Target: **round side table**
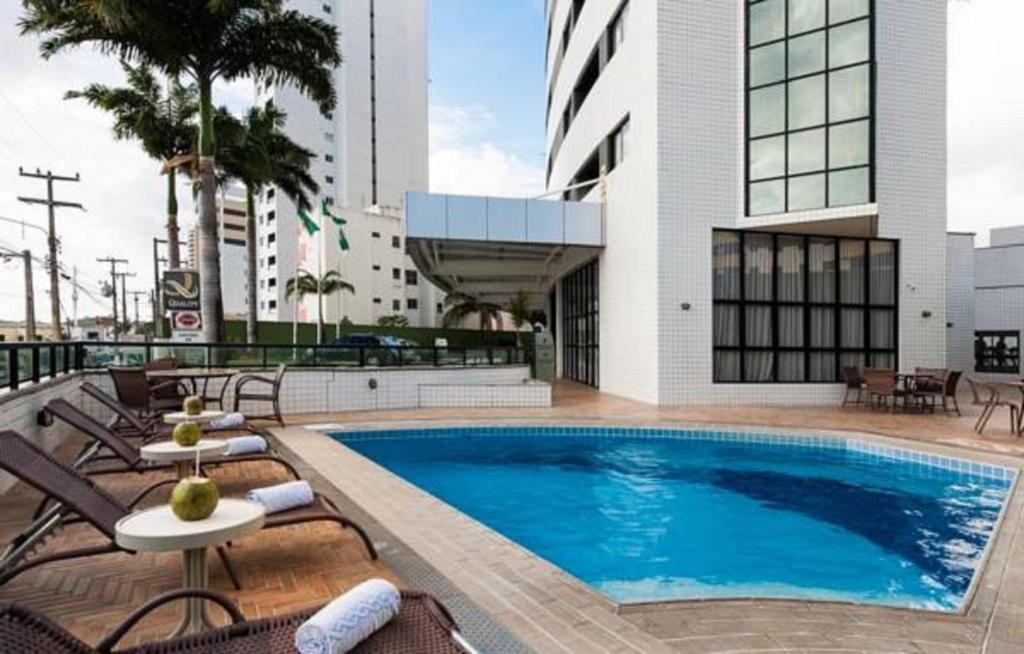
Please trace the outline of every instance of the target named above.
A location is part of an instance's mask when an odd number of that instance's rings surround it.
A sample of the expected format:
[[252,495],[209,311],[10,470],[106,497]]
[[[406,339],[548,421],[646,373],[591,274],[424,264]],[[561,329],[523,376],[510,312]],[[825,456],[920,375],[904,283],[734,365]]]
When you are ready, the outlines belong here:
[[196,445],[187,447],[179,445],[173,441],[165,441],[147,444],[140,447],[140,457],[145,460],[164,463],[173,462],[178,479],[184,479],[194,473],[194,464],[198,453],[200,460],[214,456],[224,455],[228,448],[227,440],[215,439],[201,439]]
[[182,411],[164,414],[163,419],[168,424],[176,424],[188,422],[203,424],[222,418],[226,415],[224,411],[216,410],[203,410],[200,414],[190,415]]
[[[227,542],[254,533],[263,527],[266,512],[262,505],[244,500],[222,498],[212,516],[200,521],[183,521],[175,516],[168,505],[147,509],[122,518],[115,526],[116,543],[123,548],[136,551],[158,552],[180,550],[183,554],[182,588],[205,589],[208,585],[207,547],[220,546]],[[169,637],[198,632],[215,627],[209,618],[204,600],[200,598],[186,598],[183,617]]]

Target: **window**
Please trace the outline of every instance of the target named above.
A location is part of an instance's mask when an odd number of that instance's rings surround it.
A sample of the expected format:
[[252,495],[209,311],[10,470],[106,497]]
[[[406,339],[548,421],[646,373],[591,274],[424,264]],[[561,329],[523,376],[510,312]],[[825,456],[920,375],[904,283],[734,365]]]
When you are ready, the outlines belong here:
[[372,270],[375,271],[379,271],[381,270],[381,266],[377,264],[373,264],[372,266]]
[[392,270],[392,274],[393,280],[401,280],[402,276],[402,272],[400,268],[393,268]]
[[273,222],[276,218],[276,210],[272,210],[267,213],[267,222]]
[[276,287],[276,278],[272,277],[268,279],[267,284],[268,288],[272,288]]
[[418,272],[415,270],[405,270],[405,284],[409,286],[414,286],[418,285]]
[[276,300],[271,300],[268,302],[268,306],[269,310],[276,310],[277,306],[277,304]]
[[392,310],[396,312],[401,311],[401,301],[398,299],[393,299],[392,304]]
[[330,132],[324,132],[324,137],[327,142],[333,142],[334,140],[334,134]]
[[872,44],[874,20],[870,10],[870,0],[754,0],[748,4],[747,45],[747,214],[754,215],[854,205],[874,201],[872,142],[874,137],[872,65]]
[[327,205],[329,206],[333,206],[335,201],[333,197],[331,196],[325,196],[324,200]]
[[408,298],[406,302],[408,310],[418,310],[418,300],[414,298]]
[[334,177],[330,175],[325,175],[325,182],[329,184],[333,184],[334,182]]
[[376,304],[380,304],[380,299],[379,297],[375,297],[374,299],[373,297],[373,303]]
[[608,59],[611,59],[625,40],[628,23],[629,4],[627,0],[621,7],[609,26],[608,31]]
[[623,160],[627,154],[629,146],[629,134],[630,126],[629,117],[627,117],[612,134],[609,140],[610,149],[609,156],[610,165],[608,167],[609,171],[614,170]]
[[714,381],[720,383],[738,382],[783,383],[807,382],[838,383],[844,366],[896,368],[897,345],[896,318],[898,307],[898,244],[892,241],[717,230],[713,234],[713,355]]
[[563,339],[562,365],[564,377],[594,387],[599,387],[599,303],[598,264],[595,259],[564,278],[561,283],[561,298],[563,319],[561,335]]
[[975,351],[975,371],[986,373],[1020,374],[1020,331],[977,331],[975,335],[974,347]]
[[391,243],[393,248],[401,248],[401,240],[399,236],[395,235],[392,238]]
[[379,232],[374,231],[374,232],[371,233],[372,238],[380,238],[381,236]]
[[267,259],[267,263],[268,267],[276,265],[276,256],[271,255]]
[[267,237],[267,245],[272,244],[276,242],[276,234],[274,233],[270,233]]
[[443,314],[444,310],[443,303],[439,302],[437,303],[436,304],[436,313],[439,314]]
[[323,3],[322,8],[324,12],[329,14],[333,11],[332,10],[331,6],[328,4],[324,4]]
[[268,201],[275,197],[275,187],[271,187],[267,190],[266,194],[266,198]]
[[334,158],[332,154],[326,154],[325,153],[324,158],[326,162],[330,163],[334,161]]

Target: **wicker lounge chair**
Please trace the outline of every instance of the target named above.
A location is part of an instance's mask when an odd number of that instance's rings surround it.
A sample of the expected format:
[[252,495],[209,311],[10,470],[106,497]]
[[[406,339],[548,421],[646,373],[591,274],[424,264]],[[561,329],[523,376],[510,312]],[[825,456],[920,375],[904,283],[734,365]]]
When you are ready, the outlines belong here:
[[[142,459],[139,447],[91,416],[62,398],[58,398],[47,403],[41,413],[45,423],[49,419],[56,418],[83,433],[102,445],[110,454],[98,454],[87,462],[118,460],[124,465],[107,466],[102,468],[87,468],[87,474],[107,474],[125,472],[145,472],[161,469],[170,469],[165,465],[155,465],[151,462]],[[266,461],[274,463],[285,468],[294,479],[302,479],[296,469],[287,461],[274,453],[255,453],[230,456],[226,456],[206,461],[203,467],[207,467],[246,462]],[[164,433],[162,437],[167,438],[170,434]]]
[[[76,548],[23,561],[39,538],[42,526],[35,524],[13,540],[0,561],[0,586],[27,569],[54,561],[118,552],[135,553],[116,545],[114,526],[118,520],[130,514],[134,506],[156,488],[176,483],[174,479],[164,480],[143,490],[126,504],[114,497],[81,472],[62,463],[14,431],[2,431],[0,435],[0,467],[40,491],[55,502],[46,515],[48,522],[58,524],[87,523],[109,539],[107,544],[92,547]],[[317,493],[313,505],[272,514],[266,517],[264,529],[314,522],[331,522],[353,529],[361,539],[372,559],[377,559],[376,550],[364,530],[344,516],[329,499]],[[235,587],[241,586],[224,550],[219,547],[217,551]]]
[[[273,414],[252,417],[256,419],[275,419],[280,425],[285,426],[281,412],[279,395],[284,376],[287,371],[287,365],[279,364],[273,378],[252,374],[244,374],[237,378],[234,389],[234,399],[233,410],[237,412],[241,401],[271,402]],[[245,386],[253,384],[262,385],[265,390],[268,385],[269,389],[262,392],[245,391]]]
[[[294,654],[294,634],[298,627],[319,609],[309,609],[276,617],[247,621],[230,599],[216,591],[189,589],[173,591],[159,595],[138,608],[94,649],[40,613],[14,603],[0,603],[0,650],[25,654],[107,654],[115,651],[121,654]],[[412,591],[402,591],[402,604],[398,615],[353,650],[353,654],[472,654],[472,648],[462,646],[456,623],[442,604],[428,594]],[[195,596],[204,598],[221,606],[231,618],[231,624],[204,633],[114,650],[115,646],[137,622],[155,609],[174,600]]]

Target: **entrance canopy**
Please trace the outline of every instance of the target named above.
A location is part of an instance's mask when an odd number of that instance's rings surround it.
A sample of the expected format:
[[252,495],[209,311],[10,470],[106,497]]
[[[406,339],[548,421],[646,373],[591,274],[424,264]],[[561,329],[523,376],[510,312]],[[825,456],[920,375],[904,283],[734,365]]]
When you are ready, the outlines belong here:
[[443,290],[468,293],[490,302],[503,304],[522,291],[535,295],[546,295],[558,279],[595,256],[604,246],[603,205],[594,203],[435,194],[411,192],[406,194],[406,236],[407,250],[423,275]]

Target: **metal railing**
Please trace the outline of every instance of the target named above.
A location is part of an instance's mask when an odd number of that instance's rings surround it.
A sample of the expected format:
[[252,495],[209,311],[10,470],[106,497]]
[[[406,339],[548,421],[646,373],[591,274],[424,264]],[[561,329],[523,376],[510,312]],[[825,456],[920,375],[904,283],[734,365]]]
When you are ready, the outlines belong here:
[[376,368],[523,365],[529,364],[528,349],[506,346],[455,347],[384,346],[361,346],[219,343],[93,342],[59,342],[11,343],[0,343],[0,388],[15,390],[26,383],[36,383],[76,371],[103,369],[110,366],[139,366],[156,359],[175,358],[184,367],[272,368],[282,363],[298,367]]

